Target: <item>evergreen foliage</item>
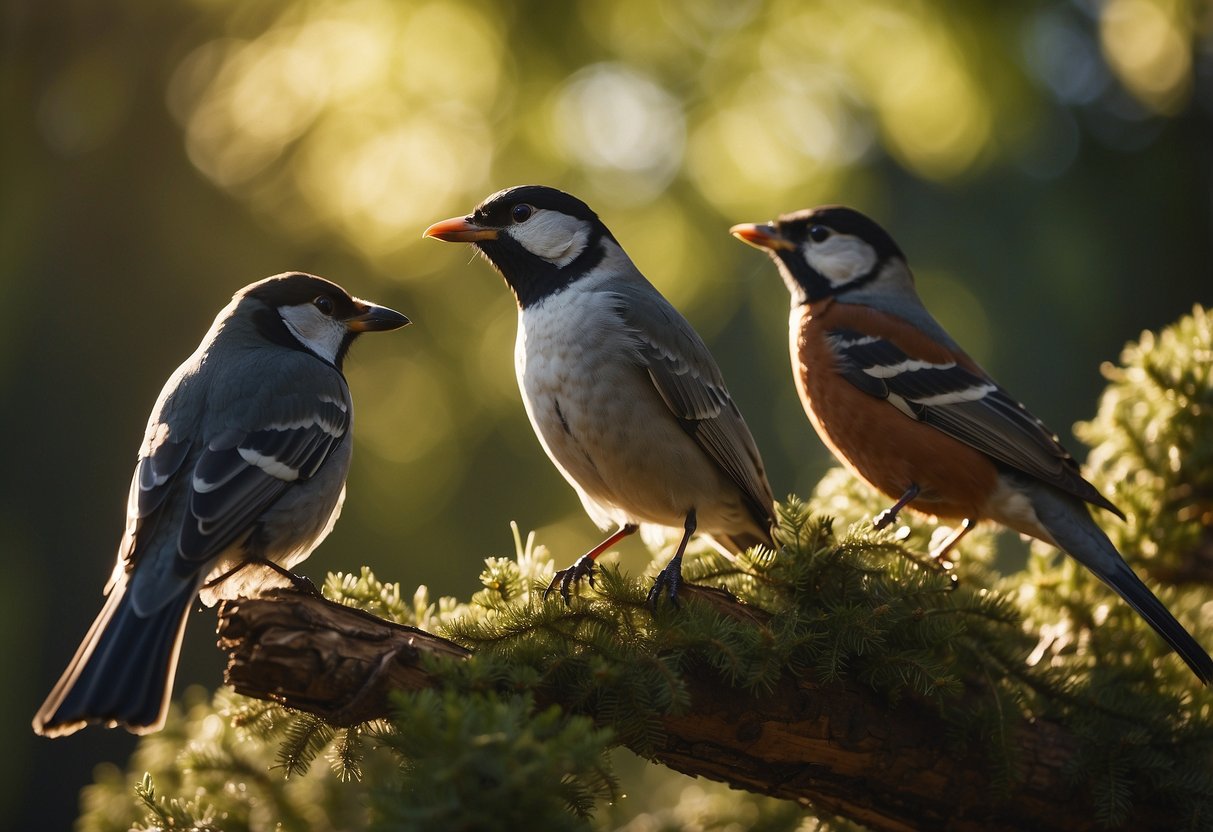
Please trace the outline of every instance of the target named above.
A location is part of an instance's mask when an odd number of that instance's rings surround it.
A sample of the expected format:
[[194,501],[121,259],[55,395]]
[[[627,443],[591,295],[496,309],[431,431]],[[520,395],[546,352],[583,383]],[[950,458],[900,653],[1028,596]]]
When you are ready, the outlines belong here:
[[[1122,823],[1142,795],[1164,796],[1188,830],[1213,826],[1213,700],[1143,622],[1084,570],[1054,551],[1034,544],[1026,570],[1003,578],[996,567],[1006,556],[996,532],[979,527],[960,544],[959,583],[923,560],[934,525],[905,515],[903,527],[874,533],[869,518],[888,503],[843,472],[830,473],[807,504],[792,496],[781,506],[777,553],[759,549],[729,559],[701,545],[685,563],[686,581],[726,587],[759,614],[737,617],[695,601],[651,611],[644,604],[649,581],[606,566],[570,606],[540,597],[555,567],[551,555],[515,531],[516,557],[487,559],[479,590],[466,603],[432,598],[423,586],[408,599],[369,572],[329,576],[323,591],[329,597],[445,636],[475,651],[470,660],[432,665],[442,684],[435,690],[397,696],[393,720],[343,729],[220,689],[209,704],[192,691],[164,731],[143,740],[125,775],[105,768],[84,795],[86,832],[125,829],[287,829],[594,828],[594,809],[620,797],[607,752],[619,744],[643,754],[661,739],[662,717],[688,708],[687,669],[710,667],[725,685],[766,692],[788,675],[828,685],[858,680],[894,702],[907,697],[934,704],[953,730],[939,741],[983,750],[1004,799],[1024,776],[1007,728],[1028,717],[1066,725],[1080,746],[1067,775],[1092,798],[1102,824]],[[1091,457],[1097,484],[1131,516],[1122,529],[1109,515],[1105,524],[1127,555],[1168,562],[1174,572],[1208,540],[1213,490],[1213,346],[1209,316],[1198,307],[1192,317],[1127,349],[1095,420],[1081,428],[1085,440],[1099,443]],[[847,823],[812,819],[792,804],[708,789],[697,804],[652,815],[636,829],[725,828],[733,822],[764,829],[852,828]],[[1213,605],[1207,585],[1158,589],[1160,596],[1202,643],[1213,644]]]
[[531,696],[430,690],[397,696],[398,713],[384,742],[405,760],[405,773],[388,788],[376,788],[377,817],[373,829],[422,830],[457,828],[476,830],[541,828],[554,831],[583,829],[597,802],[612,797],[615,786],[603,754],[610,736],[585,717],[567,717],[555,706],[537,710]]
[[[132,829],[242,832],[246,830],[316,830],[323,832],[365,828],[369,821],[365,790],[332,773],[340,755],[337,743],[319,752],[330,765],[305,766],[299,761],[284,764],[282,758],[310,722],[310,717],[291,714],[275,705],[238,696],[222,687],[211,697],[199,688],[189,688],[181,706],[174,704],[166,729],[141,739],[125,774],[110,764],[98,767],[95,783],[83,789],[80,832],[125,832]],[[398,776],[398,760],[375,747],[360,762],[361,784],[386,782]],[[350,729],[374,735],[381,727],[373,725]]]
[[1076,432],[1092,449],[1087,468],[1095,485],[1116,496],[1115,501],[1128,517],[1128,522],[1109,524],[1108,532],[1121,551],[1163,581],[1209,583],[1213,576],[1213,314],[1197,305],[1191,314],[1156,334],[1146,330],[1138,342],[1126,345],[1119,366],[1105,365],[1102,372],[1109,381],[1094,419],[1076,426]]

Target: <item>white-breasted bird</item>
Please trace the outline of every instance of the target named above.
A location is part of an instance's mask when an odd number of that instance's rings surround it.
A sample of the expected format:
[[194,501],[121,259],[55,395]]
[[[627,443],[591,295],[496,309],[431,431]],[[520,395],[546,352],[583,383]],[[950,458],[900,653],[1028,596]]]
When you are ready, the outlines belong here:
[[618,527],[614,533],[554,577],[548,592],[558,583],[567,604],[571,585],[588,576],[592,586],[594,558],[645,523],[684,529],[676,554],[659,574],[648,599],[655,604],[664,590],[675,603],[681,580],[681,560],[689,538],[698,528],[734,553],[756,544],[772,546],[773,498],[756,445],[708,349],[692,327],[638,270],[608,229],[583,201],[551,187],[531,185],[505,189],[486,198],[471,214],[433,224],[423,234],[440,240],[472,243],[500,273],[515,296],[520,311],[515,356],[517,379],[531,424],[550,459],[577,492],[587,513],[600,528]]
[[33,719],[34,732],[51,737],[66,735],[95,722],[141,734],[157,730],[164,724],[187,614],[198,593],[207,604],[296,580],[288,570],[308,556],[331,530],[341,509],[351,454],[352,403],[341,365],[352,342],[361,332],[394,330],[410,322],[398,312],[353,298],[335,283],[304,273],[286,273],[245,286],[219,314],[197,349],[168,379],[149,418],[128,498],[126,526],[103,607],[59,681]]
[[1087,480],[1057,437],[970,358],[929,313],[917,295],[912,274],[899,247],[882,227],[858,211],[840,206],[828,206],[783,215],[771,223],[735,225],[730,231],[738,238],[769,253],[792,296],[790,342],[794,378],[806,413],[820,437],[849,469],[896,501],[877,517],[877,527],[889,524],[903,506],[936,516],[964,521],[939,552],[952,547],[978,520],[989,519],[1060,548],[1081,563],[1118,594],[1175,650],[1204,685],[1213,681],[1213,660],[1141,581],[1092,518],[1088,505],[1125,516]]

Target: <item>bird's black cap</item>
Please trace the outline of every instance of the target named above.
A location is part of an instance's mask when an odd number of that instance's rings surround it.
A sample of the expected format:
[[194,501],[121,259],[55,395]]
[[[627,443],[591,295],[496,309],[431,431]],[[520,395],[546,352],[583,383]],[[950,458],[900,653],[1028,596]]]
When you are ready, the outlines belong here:
[[474,209],[472,217],[478,224],[494,227],[506,227],[512,223],[511,210],[517,204],[528,204],[535,208],[552,210],[599,225],[603,224],[597,214],[585,203],[577,197],[555,188],[541,185],[521,185],[503,189],[487,197]]
[[[593,210],[580,199],[558,189],[540,185],[523,185],[503,189],[484,199],[464,221],[455,220],[445,221],[440,226],[451,223],[476,229],[507,229],[516,224],[514,209],[520,205],[528,205],[535,209],[557,212],[582,221],[589,227],[582,252],[571,261],[559,266],[532,253],[507,233],[442,238],[471,241],[501,274],[513,292],[520,308],[529,308],[562,291],[598,266],[604,256],[603,239],[618,242]],[[432,226],[428,234],[438,226]]]
[[273,308],[309,303],[321,296],[328,296],[334,307],[333,317],[344,320],[360,314],[360,307],[352,297],[339,285],[318,276],[300,272],[289,272],[270,277],[245,287],[237,294],[255,298]]
[[882,261],[894,257],[905,260],[904,254],[888,232],[875,221],[855,209],[838,205],[829,205],[781,215],[774,223],[783,237],[791,242],[800,243],[807,239],[810,229],[817,225],[825,226],[838,233],[853,236],[863,240],[872,246]]

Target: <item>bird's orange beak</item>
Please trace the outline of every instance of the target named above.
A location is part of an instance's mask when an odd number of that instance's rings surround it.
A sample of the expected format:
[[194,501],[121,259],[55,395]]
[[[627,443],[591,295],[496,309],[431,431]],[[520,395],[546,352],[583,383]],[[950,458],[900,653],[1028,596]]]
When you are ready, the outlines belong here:
[[477,225],[467,217],[455,217],[432,224],[423,233],[423,237],[430,237],[449,242],[472,242],[497,239],[499,230],[492,228],[487,228]]
[[730,227],[730,233],[737,238],[746,243],[757,248],[772,250],[795,250],[795,245],[783,237],[777,229],[771,225],[742,223]]

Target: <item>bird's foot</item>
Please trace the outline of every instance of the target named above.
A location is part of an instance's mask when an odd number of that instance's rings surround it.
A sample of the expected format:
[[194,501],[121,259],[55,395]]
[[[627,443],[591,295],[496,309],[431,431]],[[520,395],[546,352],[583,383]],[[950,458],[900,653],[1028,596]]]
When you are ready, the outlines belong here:
[[954,549],[961,539],[975,527],[975,520],[966,517],[939,545],[932,548],[929,555],[934,560],[952,563],[952,559],[947,556]]
[[262,567],[277,574],[287,580],[295,591],[323,599],[322,594],[313,581],[305,576],[298,575],[270,560],[263,558],[252,558],[240,562],[235,566],[207,582],[202,586],[202,590],[210,590],[215,588],[243,570],[251,566]]
[[878,513],[873,519],[873,525],[874,529],[879,530],[886,528],[894,522],[899,514],[899,510],[895,507],[891,507]]
[[594,559],[584,554],[571,566],[565,569],[557,571],[548,587],[544,590],[542,598],[546,601],[552,591],[559,582],[560,587],[559,592],[566,606],[571,603],[571,590],[578,585],[582,578],[587,578],[590,587],[594,588]]
[[301,593],[313,596],[319,598],[323,598],[323,594],[316,584],[308,577],[288,572],[293,589]]
[[950,552],[955,548],[957,544],[975,525],[975,521],[970,518],[965,518],[958,527],[951,532],[940,544],[932,548],[929,552],[930,563],[935,570],[948,576],[951,582],[951,588],[955,588],[959,584],[958,576],[952,571],[955,566],[955,560],[949,557]]
[[270,560],[264,560],[264,565],[287,580],[295,591],[319,598],[323,598],[321,591],[310,578],[295,573]]
[[918,485],[912,483],[906,491],[893,505],[877,514],[873,519],[873,525],[876,530],[884,529],[895,521],[901,509],[907,505],[919,495],[920,489]]
[[954,560],[948,557],[947,549],[943,547],[936,547],[928,551],[928,562],[933,570],[943,573],[949,573],[954,569],[956,564]]
[[647,597],[646,603],[650,609],[655,610],[663,592],[667,595],[671,603],[675,608],[679,607],[677,596],[683,582],[679,562],[672,561],[659,572]]

